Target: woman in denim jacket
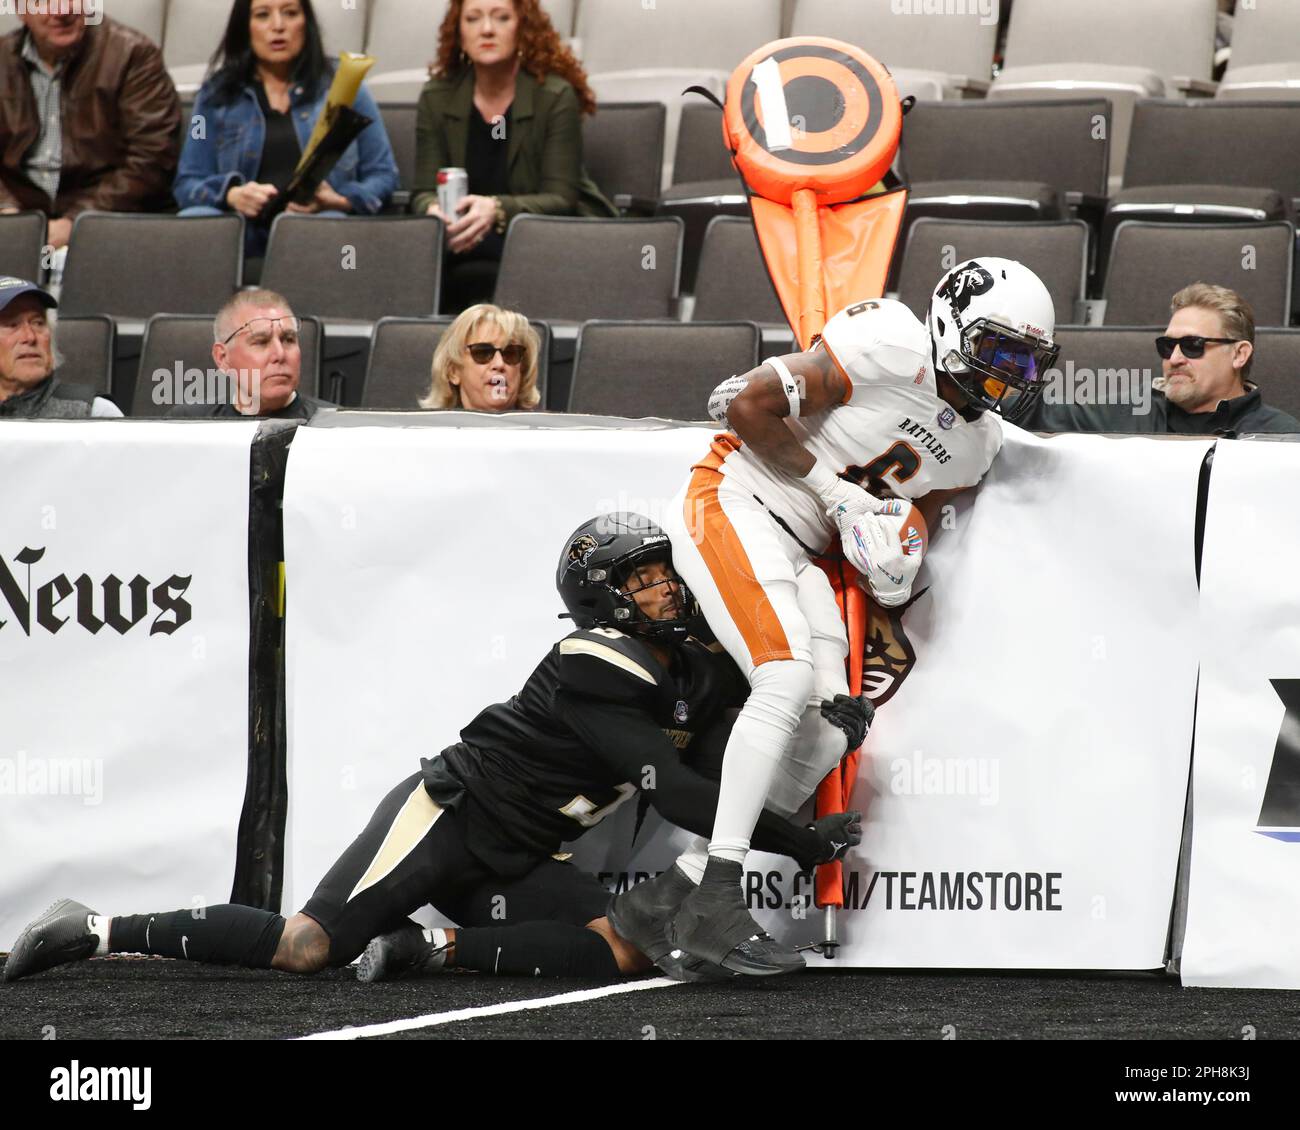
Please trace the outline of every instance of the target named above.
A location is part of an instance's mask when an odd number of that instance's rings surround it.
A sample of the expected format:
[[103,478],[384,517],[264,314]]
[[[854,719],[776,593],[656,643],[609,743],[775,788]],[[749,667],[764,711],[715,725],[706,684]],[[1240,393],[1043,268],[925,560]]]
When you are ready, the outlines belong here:
[[[245,256],[258,257],[265,253],[270,224],[260,218],[267,203],[285,187],[323,109],[335,64],[325,56],[318,24],[310,0],[235,0],[222,44],[214,56],[210,74],[198,93],[173,190],[183,216],[239,213],[247,219]],[[348,148],[308,205],[289,204],[286,211],[329,215],[377,213],[387,204],[400,179],[397,167],[376,103],[363,85],[353,108],[374,120]]]

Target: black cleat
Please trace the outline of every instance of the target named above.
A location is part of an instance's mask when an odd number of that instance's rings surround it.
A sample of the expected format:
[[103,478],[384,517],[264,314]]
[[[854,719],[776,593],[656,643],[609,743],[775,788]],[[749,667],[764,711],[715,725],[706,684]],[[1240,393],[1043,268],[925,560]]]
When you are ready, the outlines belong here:
[[711,857],[703,883],[684,900],[670,926],[668,935],[674,947],[695,958],[710,962],[734,973],[756,976],[770,976],[804,969],[805,961],[798,952],[778,942],[759,927],[747,910],[740,886],[742,865]]
[[434,945],[431,931],[412,924],[372,939],[361,956],[357,969],[357,980],[367,983],[423,976],[440,972],[445,968],[445,957],[450,944]]
[[89,908],[71,899],[62,899],[53,904],[44,914],[26,927],[13,946],[3,970],[3,981],[11,982],[60,965],[89,958],[96,952],[99,936],[89,931],[89,917],[96,913]]
[[652,880],[641,882],[612,897],[605,915],[616,933],[636,947],[652,961],[664,969],[663,961],[674,948],[667,936],[667,925],[683,900],[696,887],[675,863],[671,868]]

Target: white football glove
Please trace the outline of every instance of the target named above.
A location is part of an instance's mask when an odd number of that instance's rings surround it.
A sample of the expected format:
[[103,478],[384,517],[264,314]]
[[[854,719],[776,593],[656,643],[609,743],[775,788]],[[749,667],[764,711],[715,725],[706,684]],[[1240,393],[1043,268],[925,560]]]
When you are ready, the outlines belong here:
[[826,507],[825,513],[836,522],[845,556],[866,578],[874,599],[884,607],[894,607],[906,603],[921,562],[921,554],[908,555],[903,553],[898,520],[912,504],[904,500],[879,498],[835,475],[818,460],[803,482],[821,498]]
[[897,518],[906,504],[898,500],[885,500],[883,504],[886,508],[877,513],[864,513],[841,531],[842,547],[847,559],[865,576],[873,598],[883,607],[896,607],[907,602],[922,559],[921,553],[907,554],[903,551]]

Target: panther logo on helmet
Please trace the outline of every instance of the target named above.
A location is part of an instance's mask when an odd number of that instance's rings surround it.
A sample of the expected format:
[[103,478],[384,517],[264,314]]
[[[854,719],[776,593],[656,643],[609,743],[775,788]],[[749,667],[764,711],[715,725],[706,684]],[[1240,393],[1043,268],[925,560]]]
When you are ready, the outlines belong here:
[[994,277],[977,262],[972,262],[953,272],[939,289],[949,300],[959,312],[964,312],[975,297],[986,293],[994,287]]
[[568,556],[569,561],[578,563],[584,567],[591,554],[599,547],[596,538],[589,534],[582,534],[569,545]]

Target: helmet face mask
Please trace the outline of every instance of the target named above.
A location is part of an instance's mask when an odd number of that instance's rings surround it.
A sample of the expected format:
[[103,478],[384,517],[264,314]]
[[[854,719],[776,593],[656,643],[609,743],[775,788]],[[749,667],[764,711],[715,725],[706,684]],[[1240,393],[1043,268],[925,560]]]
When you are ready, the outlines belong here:
[[1022,417],[1032,408],[1060,351],[1054,342],[1055,312],[1049,293],[1035,274],[1015,261],[989,257],[965,262],[946,275],[933,292],[927,317],[936,369],[949,377],[976,410],[992,410],[1011,422]]
[[963,392],[979,406],[991,410],[1012,421],[1024,415],[1041,392],[1047,371],[1054,365],[1059,353],[1058,346],[1033,334],[1020,332],[991,319],[981,319],[974,324],[963,326],[961,338],[963,347],[954,358],[951,352],[945,360],[950,377],[963,370],[970,375],[959,384]]
[[[597,517],[579,527],[567,541],[557,569],[557,589],[568,610],[568,614],[580,628],[610,627],[657,645],[674,646],[685,642],[690,633],[690,623],[697,610],[688,589],[672,569],[670,543],[661,529],[643,515],[618,513]],[[668,619],[653,619],[645,614],[632,594],[670,582],[678,586],[678,615]],[[651,564],[663,565],[670,575],[645,584],[638,570]]]

